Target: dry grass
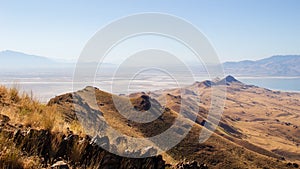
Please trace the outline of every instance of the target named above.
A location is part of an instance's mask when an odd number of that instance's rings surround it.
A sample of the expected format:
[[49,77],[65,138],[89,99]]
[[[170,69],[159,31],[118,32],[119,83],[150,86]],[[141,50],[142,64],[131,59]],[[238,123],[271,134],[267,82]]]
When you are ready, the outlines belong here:
[[75,120],[70,123],[65,124],[64,126],[66,126],[74,133],[79,135],[80,136],[85,136],[85,130],[83,126],[81,125],[79,121],[75,121]]
[[12,88],[8,89],[4,87],[0,87],[1,98],[1,102],[3,106],[0,113],[6,115],[10,117],[12,123],[18,124],[22,124],[26,126],[41,129],[45,129],[52,130],[56,124],[62,123],[63,121],[59,114],[56,112],[56,108],[54,106],[50,107],[44,105],[40,103],[25,93],[21,94],[19,92],[16,88]]
[[1,134],[0,135],[0,150],[1,148],[0,155],[0,168],[14,168],[18,169],[19,168],[23,168],[22,165],[21,156],[21,151],[14,147],[13,143],[10,142],[6,137]]
[[[43,104],[41,104],[38,100],[34,98],[32,94],[28,95],[27,93],[20,93],[17,88],[7,88],[3,86],[0,86],[0,113],[9,117],[10,119],[9,124],[21,126],[28,128],[28,127],[36,129],[44,129],[48,130],[52,132],[66,132],[67,127],[68,128],[73,131],[74,134],[83,134],[83,129],[78,122],[67,123],[64,119],[62,115],[57,109],[55,105],[50,106]],[[25,169],[31,169],[40,168],[40,161],[39,157],[35,156],[31,156],[29,157],[22,153],[22,151],[15,146],[12,140],[7,139],[4,135],[0,133],[0,168],[11,169],[16,169],[20,168]]]
[[0,168],[7,169],[33,169],[40,168],[40,160],[39,158],[35,156],[31,157],[27,157],[23,155],[22,151],[17,148],[16,147],[12,141],[8,139],[2,134],[0,134],[0,150],[1,148],[0,155]]
[[31,157],[24,158],[22,161],[23,165],[23,167],[25,169],[33,169],[40,168],[40,161],[39,157],[35,156]]
[[9,117],[12,124],[21,124],[28,127],[39,129],[46,129],[52,131],[64,131],[68,126],[74,133],[79,134],[83,132],[82,128],[79,123],[74,122],[70,123],[65,122],[60,112],[58,112],[55,105],[49,106],[42,104],[31,95],[29,95],[26,93],[20,93],[17,88],[7,88],[3,86],[0,86],[0,113]]

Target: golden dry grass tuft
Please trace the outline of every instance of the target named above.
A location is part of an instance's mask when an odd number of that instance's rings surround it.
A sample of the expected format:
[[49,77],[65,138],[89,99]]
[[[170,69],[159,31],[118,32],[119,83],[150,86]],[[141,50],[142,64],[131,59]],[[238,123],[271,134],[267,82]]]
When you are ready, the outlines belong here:
[[[41,103],[30,94],[24,93],[19,92],[18,88],[8,88],[0,85],[0,114],[4,115],[9,117],[9,124],[21,127],[37,129],[44,129],[48,130],[52,132],[61,132],[65,133],[68,127],[74,134],[80,134],[84,135],[82,127],[79,122],[75,121],[70,123],[66,122],[63,116],[57,109],[57,105],[46,105]],[[15,143],[2,133],[0,133],[0,168],[13,169],[31,169],[40,168],[40,158],[36,156],[27,156],[19,149],[15,145]]]
[[14,168],[18,169],[19,168],[23,168],[22,165],[21,157],[22,155],[20,150],[14,147],[14,145],[2,134],[0,134],[0,150],[1,148],[0,155],[0,168]]
[[20,93],[17,88],[7,88],[3,86],[0,86],[0,113],[9,117],[12,124],[21,124],[28,127],[39,129],[45,129],[51,131],[64,131],[68,126],[71,130],[75,130],[73,132],[77,134],[82,134],[83,130],[81,126],[78,122],[67,123],[62,115],[57,109],[56,105],[48,105],[42,104],[36,99],[31,95],[26,94],[28,93]]
[[0,114],[7,115],[10,119],[10,123],[15,124],[20,124],[26,127],[29,127],[37,129],[44,129],[55,132],[61,131],[65,131],[66,128],[70,128],[75,134],[84,134],[83,129],[79,122],[75,121],[70,123],[66,122],[62,114],[57,109],[57,105],[46,105],[41,103],[31,95],[29,95],[26,93],[20,93],[16,87],[12,88],[7,88],[3,86],[0,86]]
[[10,118],[12,123],[25,125],[25,126],[34,128],[51,130],[55,128],[57,124],[62,124],[63,120],[56,110],[55,106],[46,106],[42,104],[25,93],[20,94],[16,88],[12,88],[8,89],[2,86],[0,89],[1,98],[0,102],[2,106],[0,113],[6,115]]
[[24,155],[20,149],[16,148],[16,147],[12,141],[12,140],[7,139],[3,134],[0,134],[0,168],[9,169],[33,169],[40,168],[40,161],[39,157],[35,156],[30,157],[24,156]]

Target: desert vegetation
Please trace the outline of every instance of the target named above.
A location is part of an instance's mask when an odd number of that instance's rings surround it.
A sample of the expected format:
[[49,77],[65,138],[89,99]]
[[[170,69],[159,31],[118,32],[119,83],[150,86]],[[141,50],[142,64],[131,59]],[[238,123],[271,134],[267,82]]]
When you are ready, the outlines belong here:
[[81,126],[75,121],[70,122],[66,122],[62,114],[57,110],[56,105],[48,105],[40,103],[37,99],[35,99],[32,93],[30,95],[26,93],[20,93],[17,87],[9,88],[3,87],[5,86],[0,86],[0,114],[5,115],[9,117],[11,123],[21,125],[32,128],[37,129],[43,129],[48,130],[52,132],[63,131],[68,128],[77,133],[82,132]]
[[20,93],[17,87],[9,88],[3,87],[5,86],[0,86],[0,151],[0,168],[39,168],[40,162],[40,158],[36,156],[29,156],[19,148],[15,144],[11,138],[9,138],[8,133],[1,132],[7,123],[10,127],[9,130],[12,130],[13,133],[15,129],[21,129],[28,130],[32,129],[41,130],[46,130],[50,132],[60,132],[67,133],[66,128],[75,132],[73,133],[78,133],[82,134],[82,129],[78,122],[66,122],[61,114],[57,110],[55,105],[51,106],[46,105],[41,103],[30,94],[24,93]]
[[[58,167],[59,168],[129,168],[156,168],[160,169],[164,168],[164,162],[161,156],[157,156],[149,158],[137,159],[124,158],[110,153],[99,146],[95,143],[102,140],[101,138],[93,137],[85,134],[83,128],[77,120],[71,120],[67,118],[60,108],[59,110],[56,104],[42,104],[31,95],[24,93],[20,93],[17,88],[8,88],[1,86],[0,89],[0,169],[25,169],[48,168]],[[110,145],[108,140],[104,144]]]

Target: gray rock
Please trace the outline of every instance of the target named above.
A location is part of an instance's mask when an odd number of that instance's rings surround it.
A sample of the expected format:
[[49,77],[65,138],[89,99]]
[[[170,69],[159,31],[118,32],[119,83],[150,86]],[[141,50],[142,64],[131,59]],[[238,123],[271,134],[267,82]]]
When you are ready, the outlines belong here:
[[67,163],[66,163],[63,161],[58,161],[50,167],[53,169],[69,169],[70,168]]

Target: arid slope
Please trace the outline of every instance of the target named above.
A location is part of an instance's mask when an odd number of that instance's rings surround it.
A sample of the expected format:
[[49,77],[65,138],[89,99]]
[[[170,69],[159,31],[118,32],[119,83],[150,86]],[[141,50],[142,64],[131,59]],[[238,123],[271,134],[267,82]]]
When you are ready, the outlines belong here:
[[[163,154],[164,159],[169,163],[174,164],[183,160],[190,161],[195,160],[201,163],[208,164],[209,168],[288,168],[291,166],[284,159],[292,160],[297,159],[298,150],[296,144],[292,142],[286,145],[285,144],[290,136],[296,139],[298,133],[296,120],[289,120],[296,117],[297,111],[297,98],[299,95],[295,93],[288,93],[274,92],[269,90],[243,84],[229,76],[225,79],[215,82],[197,82],[191,86],[185,88],[187,95],[194,95],[194,90],[199,90],[201,99],[199,103],[199,112],[189,112],[197,114],[196,122],[187,136],[175,147]],[[130,95],[130,99],[133,107],[142,113],[148,109],[147,101],[150,99],[154,100],[164,111],[162,115],[152,123],[136,123],[129,120],[122,116],[115,107],[112,97],[117,97],[122,105],[122,100],[126,100],[126,96],[117,96],[100,90],[96,88],[88,87],[72,95],[68,94],[59,96],[50,101],[48,105],[57,105],[61,112],[67,116],[75,112],[70,103],[77,104],[72,97],[87,92],[95,92],[98,110],[112,127],[122,133],[132,137],[149,137],[161,133],[173,124],[174,120],[179,115],[180,99],[180,89],[167,90],[144,93],[138,93]],[[227,96],[225,110],[218,128],[205,143],[199,143],[199,133],[203,130],[207,130],[202,124],[210,122],[206,120],[207,112],[210,106],[210,97],[211,87],[215,85],[224,85],[227,89]],[[293,110],[292,115],[285,116],[281,114],[290,111]],[[266,133],[275,126],[278,133],[272,132]],[[174,133],[174,138],[182,133],[177,129]],[[194,124],[188,119],[186,119],[188,124]],[[177,126],[179,130],[184,126]],[[162,100],[167,97],[167,101]],[[289,131],[294,133],[284,133]],[[272,141],[268,140],[273,137]],[[293,101],[289,106],[290,101]],[[88,103],[83,99],[82,101]]]

